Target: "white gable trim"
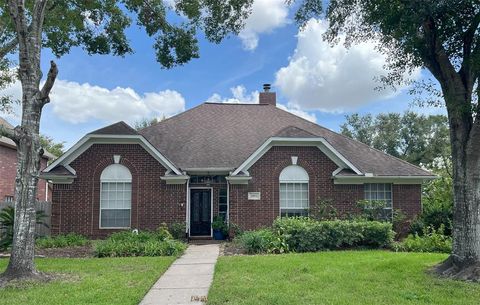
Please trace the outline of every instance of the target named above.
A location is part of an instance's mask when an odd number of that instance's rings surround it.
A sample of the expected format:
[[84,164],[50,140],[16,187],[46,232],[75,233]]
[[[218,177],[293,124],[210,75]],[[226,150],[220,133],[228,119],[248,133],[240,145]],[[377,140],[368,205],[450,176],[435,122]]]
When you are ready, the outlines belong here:
[[138,144],[142,147],[166,168],[178,175],[183,175],[175,166],[141,135],[102,135],[90,134],[85,136],[73,146],[64,154],[47,167],[43,172],[48,172],[57,166],[62,165],[74,174],[76,172],[68,165],[72,162],[94,144]]
[[245,172],[267,152],[272,146],[315,146],[321,150],[325,154],[338,166],[344,168],[349,168],[359,175],[363,173],[358,169],[322,137],[314,138],[295,138],[275,137],[271,137],[266,141],[246,160],[233,172],[231,176],[238,175],[241,171]]

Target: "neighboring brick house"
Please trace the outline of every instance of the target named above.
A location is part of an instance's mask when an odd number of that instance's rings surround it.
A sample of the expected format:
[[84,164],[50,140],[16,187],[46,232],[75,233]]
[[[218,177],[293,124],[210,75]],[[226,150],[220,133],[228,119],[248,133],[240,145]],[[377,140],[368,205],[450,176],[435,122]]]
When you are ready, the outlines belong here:
[[306,215],[314,209],[320,201],[330,201],[342,216],[358,212],[357,202],[365,198],[385,201],[385,215],[391,215],[392,208],[402,210],[407,216],[405,224],[421,211],[421,186],[424,181],[435,177],[429,172],[277,108],[275,94],[267,90],[259,95],[260,104],[235,104],[205,103],[137,132],[125,123],[120,122],[89,133],[43,172],[43,177],[54,182],[52,213],[52,233],[78,232],[94,238],[103,237],[116,230],[129,228],[154,229],[163,223],[185,223],[185,229],[189,236],[210,237],[213,217],[218,215],[246,230],[271,225],[275,218],[286,215]]
[[[9,202],[13,201],[14,195],[17,160],[17,151],[15,142],[8,138],[4,137],[0,137],[0,201],[4,201]],[[37,193],[37,200],[42,201],[50,201],[52,191],[47,181],[39,179]],[[53,160],[54,156],[48,152],[45,152],[41,161],[41,170],[45,169],[49,160]],[[2,118],[0,118],[0,125],[6,126],[8,128],[12,128],[14,127]]]

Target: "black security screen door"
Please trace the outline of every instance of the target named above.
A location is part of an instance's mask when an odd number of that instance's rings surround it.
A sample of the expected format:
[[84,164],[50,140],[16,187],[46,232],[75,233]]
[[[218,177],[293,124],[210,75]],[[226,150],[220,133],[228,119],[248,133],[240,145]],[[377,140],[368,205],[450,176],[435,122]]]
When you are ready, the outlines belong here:
[[191,196],[190,207],[190,236],[211,236],[211,191],[208,189],[191,189],[190,192]]

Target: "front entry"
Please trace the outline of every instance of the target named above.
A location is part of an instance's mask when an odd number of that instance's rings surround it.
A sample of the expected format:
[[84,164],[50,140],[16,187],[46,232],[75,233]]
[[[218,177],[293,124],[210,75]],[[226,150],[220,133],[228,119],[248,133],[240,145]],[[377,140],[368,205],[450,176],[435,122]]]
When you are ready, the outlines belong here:
[[212,210],[211,203],[212,205],[211,189],[190,189],[190,236],[211,236],[211,224]]

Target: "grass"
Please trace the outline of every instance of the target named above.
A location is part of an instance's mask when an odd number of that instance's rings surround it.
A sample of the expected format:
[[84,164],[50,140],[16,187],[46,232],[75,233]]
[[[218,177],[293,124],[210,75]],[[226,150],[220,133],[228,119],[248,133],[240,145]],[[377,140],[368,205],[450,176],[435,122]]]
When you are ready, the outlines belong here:
[[[103,304],[108,305],[112,304],[121,305],[137,305],[153,284],[175,259],[175,257],[130,257],[128,258],[101,258],[79,259],[55,258],[37,259],[36,263],[39,270],[45,272],[63,274],[62,279],[46,283],[20,283],[16,286],[0,289],[0,303],[12,305],[49,304],[63,305],[92,304],[99,305]],[[5,259],[0,259],[0,271],[4,270],[9,260]]]
[[221,257],[216,266],[214,281],[208,297],[208,305],[261,305],[287,305],[314,304],[337,305],[341,304],[370,305],[380,304],[399,305],[417,304],[460,305],[479,304],[480,296],[480,284],[460,282],[435,278],[424,271],[446,258],[445,254],[411,253],[398,253],[383,251],[333,251],[313,253],[257,256],[233,256]]

